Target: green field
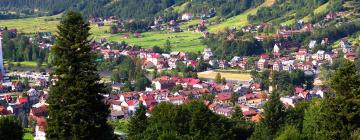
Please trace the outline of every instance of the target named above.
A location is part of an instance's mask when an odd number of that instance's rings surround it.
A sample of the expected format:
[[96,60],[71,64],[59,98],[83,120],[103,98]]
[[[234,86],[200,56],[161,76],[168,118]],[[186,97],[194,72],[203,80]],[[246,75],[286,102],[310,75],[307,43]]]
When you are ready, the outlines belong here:
[[31,132],[32,131],[31,128],[26,128],[24,129],[25,133],[22,139],[25,140],[34,140],[34,138]]
[[242,27],[248,25],[249,23],[248,18],[247,20],[248,15],[252,15],[256,14],[257,10],[262,7],[269,6],[270,6],[276,1],[274,0],[266,0],[264,3],[257,7],[246,11],[243,13],[237,16],[232,17],[228,19],[222,23],[215,25],[209,27],[209,31],[212,32],[217,32],[222,31],[226,28],[233,27]]
[[148,32],[141,34],[142,38],[129,37],[131,38],[124,38],[123,34],[119,34],[115,35],[109,37],[108,41],[124,41],[132,45],[138,45],[143,47],[146,48],[152,47],[156,45],[157,46],[163,47],[167,39],[168,40],[170,41],[172,47],[172,51],[180,51],[193,52],[202,51],[205,46],[201,44],[201,35],[200,33],[190,32],[181,32],[175,33],[162,31],[160,32]]
[[[328,11],[327,6],[328,8],[329,2],[326,3],[320,6],[314,10],[314,15],[318,15]],[[310,16],[307,16],[302,19],[306,22],[308,22],[310,20]]]
[[[199,33],[186,31],[186,29],[189,25],[193,25],[198,24],[200,20],[193,20],[188,22],[182,23],[180,27],[185,31],[183,32],[174,33],[165,31],[156,31],[143,33],[141,38],[136,38],[132,36],[129,38],[124,38],[124,34],[120,34],[112,35],[108,33],[110,27],[109,23],[105,23],[105,27],[98,27],[94,25],[91,25],[91,31],[93,39],[98,40],[102,38],[106,38],[110,41],[124,41],[132,45],[136,45],[141,46],[145,48],[149,48],[156,45],[161,47],[165,45],[166,40],[170,40],[173,51],[178,51],[195,52],[202,51],[205,46],[202,44],[201,40],[202,35]],[[0,20],[0,27],[5,26],[9,28],[17,28],[21,32],[31,34],[38,32],[56,32],[56,26],[59,22],[61,15],[55,15],[57,16],[46,17],[30,18],[20,19],[4,20]],[[244,26],[248,24],[247,16],[251,14],[255,14],[260,7],[273,5],[274,0],[266,0],[263,4],[255,8],[249,10],[237,16],[230,18],[226,20],[222,23],[215,25],[209,26],[209,32],[216,32],[224,29],[228,27],[234,27]],[[174,8],[180,11],[185,4]]]
[[44,17],[30,18],[18,19],[4,20],[0,20],[0,27],[6,26],[7,27],[11,29],[12,28],[17,28],[19,32],[28,33],[45,32],[55,32],[56,30],[56,26],[59,22],[59,17],[60,19],[61,15],[56,15],[58,16]]
[[[102,38],[106,38],[110,41],[124,41],[132,45],[136,45],[141,46],[145,48],[149,48],[156,45],[161,47],[165,45],[166,39],[170,41],[173,48],[171,49],[174,51],[180,51],[195,52],[203,50],[204,46],[201,42],[201,33],[189,32],[184,32],[174,33],[162,31],[163,32],[149,32],[143,33],[141,38],[135,38],[131,36],[127,39],[121,34],[112,35],[108,33],[110,25],[106,23],[104,27],[98,27],[95,25],[91,25],[91,30],[92,36],[95,40],[99,40]],[[22,19],[4,20],[0,20],[0,27],[5,26],[9,28],[17,28],[21,32],[31,34],[38,32],[56,32],[56,26],[59,22],[59,14],[58,16],[46,17],[30,18]],[[189,25],[197,24],[200,20],[195,20],[183,24],[182,28],[184,29]],[[23,64],[27,66],[27,63]],[[52,20],[54,21],[47,21]]]
[[[37,66],[37,62],[35,61],[24,61],[22,62],[10,62],[14,65],[12,66],[19,67],[23,67],[32,68],[36,68]],[[6,67],[7,65],[8,67],[8,61],[5,60],[4,62]],[[45,61],[42,65],[42,67],[46,67],[46,64]]]

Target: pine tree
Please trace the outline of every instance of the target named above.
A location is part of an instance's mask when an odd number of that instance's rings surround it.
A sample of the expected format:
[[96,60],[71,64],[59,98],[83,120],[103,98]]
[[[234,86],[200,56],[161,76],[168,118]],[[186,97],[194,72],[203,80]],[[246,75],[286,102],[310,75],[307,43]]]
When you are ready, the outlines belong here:
[[300,134],[299,130],[295,129],[297,128],[293,126],[286,126],[279,136],[279,137],[276,138],[276,140],[300,140],[302,139],[301,132]]
[[222,81],[220,73],[217,73],[216,77],[215,78],[215,83],[220,84]]
[[330,86],[332,90],[332,94],[326,97],[321,105],[320,116],[321,120],[318,126],[320,129],[324,131],[324,134],[327,139],[347,139],[351,135],[352,131],[360,128],[360,80],[360,73],[357,71],[354,62],[346,61],[342,63],[332,76],[330,82]]
[[357,71],[360,71],[360,48],[359,46],[356,50],[356,57],[355,64]]
[[128,138],[132,140],[134,140],[141,139],[143,131],[145,131],[147,127],[148,121],[146,114],[146,109],[142,102],[140,102],[139,105],[139,109],[137,109],[134,115],[130,119],[128,127]]
[[[273,139],[275,135],[281,127],[285,122],[286,115],[285,108],[283,104],[280,100],[280,98],[279,94],[277,91],[273,92],[269,99],[263,107],[264,111],[262,114],[263,119],[262,120],[256,127],[251,139]],[[266,137],[263,136],[265,135]]]
[[0,139],[3,140],[21,140],[23,136],[23,129],[20,122],[16,117],[12,116],[7,116],[3,117],[0,117]]
[[246,122],[245,117],[243,115],[242,111],[240,107],[236,107],[234,111],[234,112],[231,117],[231,121],[233,126],[232,127],[232,131],[233,131],[235,135],[235,139],[238,140],[244,140],[248,139],[251,135],[253,129],[252,128],[251,124],[248,122]]
[[165,47],[164,48],[164,52],[169,53],[171,52],[171,44],[169,40],[166,40]]
[[105,86],[99,82],[100,78],[96,70],[95,53],[91,52],[89,43],[90,29],[89,24],[84,22],[81,13],[70,11],[65,14],[58,27],[57,43],[52,49],[54,57],[57,58],[53,62],[54,69],[52,75],[56,75],[58,79],[54,86],[51,87],[48,101],[49,105],[49,113],[48,126],[46,136],[49,139],[103,139],[101,140],[113,139],[113,130],[107,123],[107,119],[109,112],[108,108],[103,101],[103,96],[98,93],[105,93]]

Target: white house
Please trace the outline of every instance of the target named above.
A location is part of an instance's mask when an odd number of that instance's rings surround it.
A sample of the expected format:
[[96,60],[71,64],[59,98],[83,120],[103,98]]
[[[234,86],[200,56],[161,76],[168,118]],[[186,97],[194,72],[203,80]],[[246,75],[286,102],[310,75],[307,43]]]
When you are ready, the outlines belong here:
[[321,50],[318,50],[317,54],[316,52],[316,59],[319,61],[324,60],[325,55],[325,51]]
[[316,47],[316,45],[317,41],[315,40],[311,40],[309,44],[309,48],[311,49]]
[[193,14],[191,13],[187,13],[183,14],[181,19],[185,21],[188,21],[193,19]]

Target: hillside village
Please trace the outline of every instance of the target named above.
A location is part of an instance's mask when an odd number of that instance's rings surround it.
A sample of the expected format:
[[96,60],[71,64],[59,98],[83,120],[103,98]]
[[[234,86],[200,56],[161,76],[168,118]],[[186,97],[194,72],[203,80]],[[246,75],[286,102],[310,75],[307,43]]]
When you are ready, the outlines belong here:
[[[272,52],[257,55],[255,63],[248,63],[248,56],[235,56],[230,60],[217,60],[210,48],[206,48],[194,59],[190,59],[187,52],[180,52],[158,53],[151,49],[145,49],[127,45],[117,46],[105,39],[91,42],[91,49],[101,55],[100,61],[117,61],[122,56],[141,59],[141,69],[148,70],[168,71],[176,69],[179,63],[194,68],[203,62],[208,66],[202,71],[235,70],[248,73],[252,70],[259,72],[270,71],[270,75],[275,72],[301,70],[306,74],[315,78],[314,88],[307,89],[305,85],[293,87],[291,96],[284,96],[280,99],[286,107],[295,106],[298,101],[308,101],[314,98],[323,98],[327,89],[322,87],[319,79],[320,67],[324,64],[332,64],[339,56],[351,61],[357,59],[354,51],[360,47],[352,44],[345,38],[341,39],[337,48],[326,50],[319,49],[314,51],[317,46],[327,46],[334,41],[327,38],[320,40],[311,40],[309,44],[304,46],[296,42],[288,41],[279,41],[272,46]],[[127,119],[132,116],[141,102],[147,107],[147,115],[151,115],[153,108],[161,102],[169,102],[178,105],[185,104],[192,100],[201,100],[209,109],[217,114],[230,117],[236,107],[240,107],[247,121],[259,122],[262,109],[274,87],[264,88],[262,83],[258,83],[253,80],[246,81],[230,80],[217,81],[212,79],[203,79],[196,77],[184,77],[171,75],[153,77],[149,76],[152,84],[143,91],[122,92],[125,83],[109,82],[112,90],[111,94],[106,94],[104,102],[108,105],[111,112],[109,120]],[[4,77],[9,79],[0,86],[0,116],[13,114],[21,118],[24,126],[31,125],[36,140],[45,140],[45,133],[47,113],[47,101],[50,84],[56,84],[56,77],[50,76],[49,72],[34,72],[28,71],[22,72],[8,71]],[[251,25],[241,28],[242,32],[254,33],[254,37],[259,41],[270,38],[276,40],[285,39],[295,34],[306,32],[311,32],[316,28],[325,28],[325,25],[315,25],[299,21],[296,29],[291,29],[285,26],[281,27],[276,34],[268,35],[256,34],[260,29],[273,25],[269,24]],[[54,37],[49,33],[37,33],[35,44],[42,49],[50,49],[54,44]],[[181,31],[176,21],[171,21],[167,24],[160,24],[161,17],[155,19],[155,23],[150,29],[166,29],[174,32]],[[206,21],[202,20],[197,26],[187,29],[203,33],[206,38]],[[114,22],[119,21],[112,17],[108,19],[94,18],[89,21],[102,27],[104,19]],[[329,13],[324,20],[333,20],[338,18],[337,13]],[[226,39],[230,40],[237,39],[235,27]],[[191,13],[185,13],[180,20],[189,20],[193,18]],[[2,29],[1,32],[10,32],[17,35],[16,29]],[[141,33],[135,36],[141,37]]]

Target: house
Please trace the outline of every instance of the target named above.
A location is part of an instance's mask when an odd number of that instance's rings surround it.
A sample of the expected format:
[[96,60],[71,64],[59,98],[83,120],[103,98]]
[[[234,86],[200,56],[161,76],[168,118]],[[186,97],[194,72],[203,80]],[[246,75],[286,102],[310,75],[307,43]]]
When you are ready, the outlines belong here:
[[337,13],[336,13],[332,11],[330,12],[325,16],[325,20],[333,20],[337,18],[338,17]]
[[304,91],[300,92],[297,96],[302,99],[307,100],[309,100],[311,96],[310,97],[310,92],[308,91]]
[[273,65],[273,70],[276,71],[281,71],[282,69],[282,63],[279,61],[275,61]]
[[230,61],[230,63],[229,63],[231,67],[235,67],[238,66],[239,62],[242,60],[241,57],[237,56],[234,56]]
[[245,120],[250,121],[252,117],[257,115],[258,114],[256,110],[252,109],[248,110],[250,111],[243,111],[243,115],[245,118]]
[[27,91],[27,94],[29,98],[29,101],[30,105],[37,103],[39,100],[39,94],[35,89],[31,88],[31,89]]
[[220,60],[219,63],[219,67],[223,69],[228,68],[230,66],[228,62],[229,61],[224,60]]
[[254,83],[250,85],[250,89],[253,91],[261,91],[262,89],[262,87],[260,83]]
[[215,103],[211,103],[213,104],[208,105],[208,107],[211,111],[215,112],[216,109],[222,106],[219,105],[221,104]]
[[136,113],[135,112],[136,110],[139,106],[139,101],[137,100],[129,100],[125,103],[127,104],[128,112],[130,114]]
[[256,97],[255,94],[251,93],[247,94],[244,95],[239,97],[238,99],[238,103],[240,104],[244,104],[249,100],[254,99]]
[[316,47],[316,45],[317,41],[315,40],[311,40],[308,46],[311,50],[312,49]]
[[331,65],[333,61],[333,58],[336,56],[334,54],[326,53],[324,57],[326,61],[327,59],[328,63],[329,61]]
[[346,53],[350,53],[354,51],[354,50],[349,42],[345,39],[341,39],[340,44],[340,46],[342,50],[342,52],[346,54]]
[[156,66],[153,62],[149,61],[144,61],[144,62],[142,66],[143,69],[151,69],[156,67]]
[[231,100],[232,93],[221,93],[216,95],[215,94],[214,102],[221,104],[226,104],[230,103],[230,98]]
[[294,107],[296,102],[297,102],[297,99],[294,97],[281,97],[280,100],[284,105],[290,106]]
[[296,54],[296,60],[301,61],[305,61],[306,60],[307,50],[303,48],[304,49],[299,49],[299,50]]
[[317,90],[315,94],[318,96],[321,96],[319,97],[324,98],[324,92],[321,90]]
[[233,107],[229,107],[221,106],[223,107],[216,108],[214,112],[217,114],[222,115],[226,116],[224,117],[229,117],[233,114],[234,110]]
[[356,58],[356,54],[354,53],[348,52],[350,53],[346,53],[344,56],[344,58],[350,61],[354,62]]
[[172,90],[171,89],[176,86],[176,84],[174,80],[172,80],[168,77],[162,77],[155,79],[151,82],[155,85],[155,89],[157,90],[164,89]]
[[321,42],[321,45],[325,46],[323,45],[328,45],[329,43],[329,42],[328,38],[323,38]]
[[199,79],[191,78],[177,78],[175,77],[172,79],[176,81],[176,84],[184,86],[182,87],[184,88],[193,87],[195,85],[200,83],[201,81]]
[[144,106],[145,106],[149,107],[157,104],[157,101],[156,101],[154,96],[152,95],[142,95],[141,97],[140,95],[139,101],[142,101]]
[[191,13],[186,13],[182,15],[181,19],[184,21],[188,21],[193,19],[193,14]]
[[257,68],[261,70],[261,71],[268,68],[268,60],[264,59],[260,59],[257,64]]
[[268,59],[270,58],[269,55],[265,54],[261,54],[260,57],[260,59],[270,60]]
[[279,57],[281,53],[280,50],[279,44],[275,44],[273,48],[273,54],[274,56],[278,56]]
[[137,100],[139,96],[138,93],[134,92],[126,92],[128,93],[123,93],[118,96],[120,96],[119,101],[124,102],[125,102],[129,100]]
[[187,97],[186,97],[182,95],[178,95],[174,96],[168,96],[167,99],[170,103],[178,105],[184,104],[186,101]]
[[316,52],[316,60],[320,61],[324,60],[325,55],[325,51],[321,50],[318,50],[317,54]]
[[44,87],[46,87],[48,84],[47,80],[43,78],[38,78],[36,81],[35,86]]

